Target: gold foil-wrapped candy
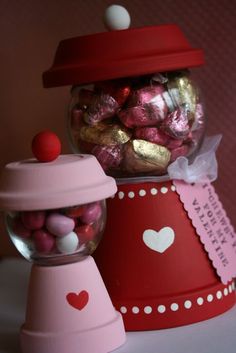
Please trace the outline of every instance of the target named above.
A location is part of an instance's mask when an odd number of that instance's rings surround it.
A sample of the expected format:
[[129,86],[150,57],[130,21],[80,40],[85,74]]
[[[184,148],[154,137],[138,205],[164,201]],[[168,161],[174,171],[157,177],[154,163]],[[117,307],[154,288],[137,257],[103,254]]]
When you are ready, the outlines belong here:
[[179,74],[169,78],[167,83],[168,93],[171,99],[173,106],[169,108],[173,110],[179,107],[183,108],[188,113],[190,121],[194,121],[194,117],[196,109],[196,105],[198,100],[198,94],[197,89],[189,77],[186,72],[180,72]]
[[125,146],[123,165],[124,171],[131,173],[153,173],[154,175],[159,174],[161,175],[166,173],[167,167],[169,163],[171,155],[170,151],[166,147],[152,143],[144,140],[136,139],[128,142]]
[[80,135],[79,137],[83,140],[87,142],[101,145],[105,145],[109,146],[114,145],[123,144],[129,141],[131,137],[131,134],[128,129],[117,124],[106,125],[104,124],[98,124],[94,126],[86,125],[82,126],[80,130]]

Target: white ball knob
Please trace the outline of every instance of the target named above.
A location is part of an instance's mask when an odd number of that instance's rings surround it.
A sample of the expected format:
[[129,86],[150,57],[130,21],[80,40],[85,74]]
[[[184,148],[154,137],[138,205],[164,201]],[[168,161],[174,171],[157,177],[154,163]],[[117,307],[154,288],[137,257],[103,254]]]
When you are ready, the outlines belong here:
[[130,21],[130,16],[128,12],[123,6],[117,5],[111,5],[106,9],[104,17],[104,23],[107,29],[110,30],[121,30],[129,28],[131,20]]

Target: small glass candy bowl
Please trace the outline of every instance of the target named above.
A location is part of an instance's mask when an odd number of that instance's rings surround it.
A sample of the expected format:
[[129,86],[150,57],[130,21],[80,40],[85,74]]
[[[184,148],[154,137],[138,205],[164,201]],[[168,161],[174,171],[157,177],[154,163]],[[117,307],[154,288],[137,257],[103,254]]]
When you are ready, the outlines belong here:
[[77,261],[81,258],[92,253],[96,248],[101,238],[105,226],[106,210],[105,200],[92,203],[57,209],[34,211],[6,212],[6,219],[7,229],[14,244],[20,253],[28,260],[32,260],[41,264],[47,264],[49,265]]
[[101,238],[106,223],[106,205],[105,198],[113,195],[116,191],[115,181],[110,177],[106,176],[95,157],[86,155],[63,155],[50,163],[40,163],[33,159],[8,164],[3,171],[0,181],[0,206],[6,213],[6,223],[9,234],[18,251],[28,260],[44,265],[55,265],[78,261],[95,250]]

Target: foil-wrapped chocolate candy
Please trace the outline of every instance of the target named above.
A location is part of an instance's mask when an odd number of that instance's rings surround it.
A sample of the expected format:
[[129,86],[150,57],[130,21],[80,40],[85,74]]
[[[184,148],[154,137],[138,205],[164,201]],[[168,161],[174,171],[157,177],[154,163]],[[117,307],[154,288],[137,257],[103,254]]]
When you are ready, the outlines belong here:
[[117,124],[106,125],[101,123],[94,126],[85,125],[81,127],[79,134],[81,139],[87,142],[96,144],[101,145],[105,145],[109,146],[123,144],[129,141],[131,137],[131,132],[124,127],[121,126]]
[[155,106],[151,106],[145,105],[143,106],[138,106],[120,110],[118,113],[119,118],[124,125],[129,128],[132,128],[146,126],[155,125],[161,122],[161,120],[155,110]]
[[131,90],[131,88],[128,80],[120,79],[122,80],[116,79],[118,80],[104,81],[96,83],[95,87],[95,91],[103,92],[103,94],[107,94],[111,96],[115,99],[119,106],[122,106],[126,101],[130,94]]
[[171,162],[175,161],[178,157],[182,156],[186,156],[188,154],[189,150],[189,146],[187,145],[183,145],[181,146],[171,150]]
[[140,128],[136,128],[134,134],[135,138],[145,140],[154,143],[164,146],[167,145],[170,139],[171,138],[158,128],[156,127],[138,127]]
[[136,139],[128,142],[124,147],[124,158],[122,164],[124,171],[132,174],[139,173],[153,173],[153,175],[161,174],[159,175],[166,174],[166,170],[170,160],[171,154],[169,150],[165,147],[143,140]]
[[104,170],[105,171],[109,171],[112,169],[119,167],[120,163],[122,159],[122,147],[121,145],[111,146],[97,145],[92,149],[91,153],[97,158]]
[[90,125],[94,125],[103,120],[110,118],[115,115],[119,107],[119,105],[115,99],[111,96],[109,94],[105,94],[101,93],[101,94],[94,95],[94,96],[88,108],[84,114],[84,121]]
[[71,128],[75,131],[79,131],[83,122],[83,118],[84,110],[80,108],[75,106],[72,110],[71,113],[71,117],[70,122]]
[[198,99],[198,92],[195,86],[189,76],[188,71],[184,71],[174,75],[169,75],[168,79],[167,86],[168,93],[171,99],[174,109],[180,107],[185,110],[188,115],[190,120],[194,120],[194,115],[196,110],[196,106]]
[[[77,87],[73,93],[70,117],[70,130],[71,138],[76,146],[75,150],[96,155],[104,169],[107,173],[115,177],[135,176],[136,172],[138,176],[153,175],[162,175],[166,173],[168,165],[177,158],[184,155],[190,160],[194,158],[202,142],[205,129],[205,119],[198,90],[195,85],[188,70],[183,70],[174,72],[154,73],[133,77],[113,79],[94,83],[93,88],[90,83],[86,89]],[[160,151],[163,151],[163,160],[161,156]]]
[[127,103],[128,107],[145,106],[146,110],[150,110],[154,112],[158,116],[158,120],[160,121],[164,119],[167,113],[168,109],[167,105],[163,97],[163,92],[164,94],[165,90],[164,86],[160,84],[156,84],[156,85],[144,87],[133,91]]
[[183,139],[187,137],[190,131],[190,128],[187,114],[183,109],[179,108],[173,112],[169,114],[163,122],[161,126],[161,128],[166,134],[175,139]]

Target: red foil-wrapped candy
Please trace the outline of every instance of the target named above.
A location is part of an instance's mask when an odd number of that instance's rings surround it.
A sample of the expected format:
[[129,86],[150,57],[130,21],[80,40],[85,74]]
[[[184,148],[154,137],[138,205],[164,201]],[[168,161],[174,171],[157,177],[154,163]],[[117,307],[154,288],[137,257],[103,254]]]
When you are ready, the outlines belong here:
[[95,90],[101,91],[105,94],[107,94],[113,97],[119,105],[120,106],[122,106],[126,101],[130,94],[131,89],[129,83],[125,80],[112,80],[110,81],[106,81],[100,82],[95,85]]

